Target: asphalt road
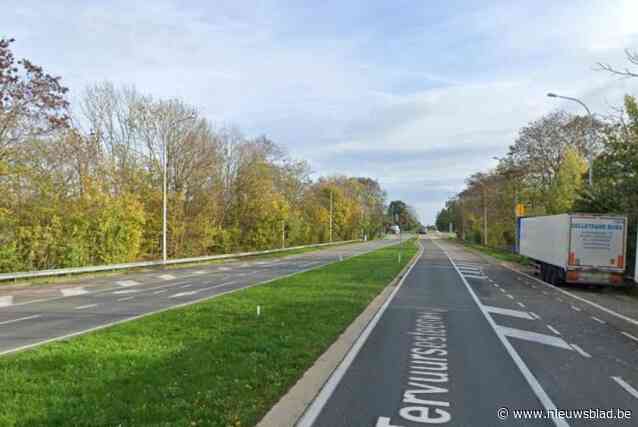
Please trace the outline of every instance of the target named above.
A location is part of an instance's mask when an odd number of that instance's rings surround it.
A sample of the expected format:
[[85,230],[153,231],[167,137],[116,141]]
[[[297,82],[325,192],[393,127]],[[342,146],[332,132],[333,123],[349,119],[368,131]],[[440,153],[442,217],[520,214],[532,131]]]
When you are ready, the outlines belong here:
[[[300,421],[298,426],[331,427],[349,426],[404,427],[438,424],[460,426],[531,425],[638,425],[638,325],[578,300],[560,291],[486,260],[461,247],[442,240],[435,241],[423,239],[424,253],[406,277],[367,337],[357,353],[345,358],[341,369],[336,370],[331,382],[338,384],[330,392],[326,386]],[[542,410],[586,410],[557,416]],[[519,414],[517,410],[541,410],[536,414]]]
[[172,307],[191,303],[258,284],[265,281],[311,269],[397,243],[395,238],[333,247],[288,257],[246,261],[240,261],[178,269],[154,270],[150,272],[110,276],[82,280],[73,284],[35,285],[24,287],[5,286],[0,291],[0,355],[70,336]]

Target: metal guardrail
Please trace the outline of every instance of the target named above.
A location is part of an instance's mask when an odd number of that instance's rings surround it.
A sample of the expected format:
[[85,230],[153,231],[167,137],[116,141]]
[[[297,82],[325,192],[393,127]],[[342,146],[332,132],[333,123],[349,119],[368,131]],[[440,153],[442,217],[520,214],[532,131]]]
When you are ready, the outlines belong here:
[[343,244],[357,242],[361,240],[351,240],[347,241],[342,241],[305,245],[259,251],[246,252],[198,257],[175,259],[164,261],[145,261],[141,262],[81,267],[44,270],[28,272],[20,272],[0,274],[0,281],[25,279],[43,277],[57,276],[77,274],[107,271],[123,270],[134,268],[182,264],[234,258],[238,258],[282,252],[293,250]]

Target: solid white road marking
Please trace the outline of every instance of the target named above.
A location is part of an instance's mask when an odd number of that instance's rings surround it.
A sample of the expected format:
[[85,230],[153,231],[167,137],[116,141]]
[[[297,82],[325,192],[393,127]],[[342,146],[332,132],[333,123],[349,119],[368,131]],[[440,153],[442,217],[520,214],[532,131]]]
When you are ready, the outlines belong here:
[[13,296],[2,296],[4,297],[0,297],[0,307],[2,307],[11,306],[13,303]]
[[122,290],[118,291],[114,291],[113,294],[117,295],[124,294],[128,294],[140,292],[140,290]]
[[626,332],[621,332],[622,334],[635,341],[638,341],[638,337],[634,337],[636,336],[630,334]]
[[521,302],[517,302],[518,305],[522,308],[526,308],[525,304],[524,304]]
[[569,344],[562,339],[554,336],[534,332],[501,326],[497,326],[498,331],[505,336],[535,342],[568,350],[573,350]]
[[41,317],[41,315],[33,315],[31,316],[30,316],[14,319],[1,322],[0,321],[0,325],[3,325],[17,322],[27,320]]
[[134,296],[130,296],[128,297],[117,299],[118,303],[120,301],[122,301],[130,300],[136,297]]
[[76,310],[81,310],[90,308],[98,306],[98,304],[88,304],[90,305],[86,305],[75,307]]
[[579,307],[575,306],[572,305],[571,308],[576,311],[581,311],[581,309]]
[[575,344],[571,344],[571,345],[574,349],[576,351],[584,357],[589,358],[593,357],[592,356],[577,345]]
[[548,329],[557,335],[561,335],[561,333],[553,327],[550,325],[548,324],[546,325]]
[[138,285],[141,283],[131,280],[126,280],[122,281],[117,281],[116,284],[122,287],[129,287]]
[[[495,332],[497,336],[514,362],[545,409],[556,411],[557,407],[550,398],[540,384],[537,379],[511,344],[501,332],[499,332],[499,328],[491,317],[487,312],[467,280],[465,280],[460,272],[447,252],[434,241],[432,242],[443,251],[459,274],[468,291],[488,322]],[[569,425],[565,420],[555,417],[551,419],[557,427],[569,427]]]
[[168,274],[161,274],[163,275],[159,275],[158,277],[163,280],[172,280],[176,278],[174,275]]
[[168,298],[175,298],[185,296],[193,295],[199,292],[200,291],[189,291],[187,292],[183,292],[172,295]]
[[614,381],[620,385],[623,389],[633,396],[633,397],[638,398],[638,390],[637,390],[629,384],[626,382],[620,377],[614,376],[615,377],[611,377]]
[[74,288],[71,288],[61,289],[61,292],[63,296],[71,296],[82,295],[88,293],[88,291],[82,287],[78,287]]
[[499,314],[509,316],[521,318],[529,320],[533,320],[533,317],[526,312],[515,310],[497,307],[483,305],[484,309],[489,313]]
[[606,324],[607,323],[603,320],[594,316],[591,316],[591,318],[597,322],[602,324]]

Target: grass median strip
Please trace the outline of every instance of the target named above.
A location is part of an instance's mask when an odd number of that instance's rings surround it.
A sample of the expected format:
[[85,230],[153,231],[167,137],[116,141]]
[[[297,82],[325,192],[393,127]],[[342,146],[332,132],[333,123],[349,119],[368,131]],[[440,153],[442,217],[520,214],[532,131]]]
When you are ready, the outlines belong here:
[[[385,248],[316,270],[289,277],[191,306],[162,313],[62,342],[52,343],[36,349],[0,358],[0,425],[13,426],[50,425],[61,426],[75,425],[253,426],[298,379],[399,271],[417,250],[416,243],[410,240],[405,246],[402,263],[397,262],[398,246]],[[261,315],[257,316],[257,305],[261,306]]]

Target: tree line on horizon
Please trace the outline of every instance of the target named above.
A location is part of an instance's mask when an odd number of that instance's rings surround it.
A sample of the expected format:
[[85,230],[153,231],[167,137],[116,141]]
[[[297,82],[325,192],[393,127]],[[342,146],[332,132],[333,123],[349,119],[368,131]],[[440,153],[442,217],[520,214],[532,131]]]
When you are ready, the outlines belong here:
[[[573,212],[618,214],[627,215],[629,220],[628,237],[628,266],[633,270],[636,248],[636,232],[638,220],[638,100],[634,95],[626,94],[623,105],[606,116],[595,115],[592,127],[589,117],[558,111],[551,112],[521,128],[515,141],[493,169],[476,173],[467,178],[465,188],[447,201],[436,217],[436,225],[439,230],[448,230],[450,222],[459,237],[469,242],[512,251],[515,244],[516,204],[525,206],[525,216],[547,215]],[[607,64],[598,64],[600,69],[628,78],[638,77],[638,73],[625,69],[619,70]],[[627,51],[627,58],[631,64],[638,66],[638,54]],[[592,159],[593,186],[588,184],[589,160]]]
[[264,136],[248,139],[235,127],[217,128],[193,107],[178,99],[159,99],[140,93],[132,87],[117,87],[108,81],[87,87],[72,110],[60,77],[54,77],[27,59],[17,61],[11,49],[12,39],[0,39],[0,217],[0,272],[83,266],[158,259],[162,250],[162,223],[163,149],[167,151],[168,237],[168,256],[175,258],[281,247],[284,239],[287,246],[379,236],[388,224],[386,193],[374,179],[364,177],[332,176],[313,179],[307,162],[290,158],[281,146]]

